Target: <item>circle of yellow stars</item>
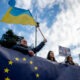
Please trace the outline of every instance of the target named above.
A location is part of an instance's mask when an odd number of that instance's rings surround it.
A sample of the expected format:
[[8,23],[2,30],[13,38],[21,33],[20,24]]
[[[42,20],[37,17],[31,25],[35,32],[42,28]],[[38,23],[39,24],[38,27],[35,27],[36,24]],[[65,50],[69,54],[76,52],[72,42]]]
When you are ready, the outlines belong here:
[[12,80],[8,77],[7,77],[3,80]]
[[[4,73],[8,74],[10,71],[10,69],[6,67],[5,69],[4,67]],[[13,65],[13,61],[9,60],[8,63],[8,65],[12,66]],[[12,80],[8,77],[5,77],[4,80]]]
[[4,71],[4,73],[8,73],[10,70],[7,68],[5,68]]
[[36,78],[39,78],[40,75],[37,73],[36,74]]
[[[5,68],[4,69],[4,73],[8,74],[10,71],[11,70],[7,67]],[[12,66],[14,62],[11,60],[9,60],[8,63],[8,65]],[[39,78],[40,76],[39,72],[38,74],[37,72],[35,75],[36,78]],[[24,61],[27,61],[27,58],[23,57],[22,60],[22,61],[26,62]],[[11,80],[8,76],[3,79],[5,80]],[[37,71],[38,69],[38,67],[36,66],[34,66],[34,70]],[[15,60],[17,61],[21,60],[17,57],[15,57]],[[33,63],[33,61],[29,61],[29,64],[32,65]]]
[[11,65],[13,64],[13,61],[9,60],[11,61],[8,61],[8,64]]
[[25,57],[21,60],[26,61],[27,59]]

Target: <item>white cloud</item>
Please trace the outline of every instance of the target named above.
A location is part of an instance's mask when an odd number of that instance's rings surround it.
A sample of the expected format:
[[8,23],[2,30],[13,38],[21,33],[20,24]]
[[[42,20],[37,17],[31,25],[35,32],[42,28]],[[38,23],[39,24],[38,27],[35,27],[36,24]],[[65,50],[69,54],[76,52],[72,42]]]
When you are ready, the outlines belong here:
[[17,34],[20,36],[24,36],[25,33],[22,31],[21,31]]
[[46,0],[48,1],[44,0],[38,0],[39,7],[41,8],[45,8],[47,6],[51,6],[53,4],[55,4],[53,3],[57,0]]
[[[32,0],[26,0],[20,1],[22,0],[16,0],[16,4],[15,7],[17,7],[25,9],[31,9],[32,4],[31,3]],[[45,0],[35,0],[35,1],[38,6],[38,7],[43,8],[47,7],[45,6],[50,6],[54,4],[56,0],[50,0],[52,1],[48,0],[47,1]],[[33,6],[35,6],[34,4]]]
[[79,47],[75,49],[71,52],[78,55],[79,53],[80,55],[80,47]]
[[16,5],[14,6],[19,8],[26,9],[30,9],[31,7],[31,0],[26,0],[20,1],[22,0],[16,0]]
[[[42,26],[41,29],[46,37],[48,41],[46,45],[38,54],[40,56],[45,58],[46,57],[49,50],[53,50],[56,56],[57,54],[58,56],[58,45],[62,45],[63,46],[68,47],[72,45],[76,45],[76,47],[79,43],[80,45],[80,39],[79,34],[80,36],[80,31],[78,29],[80,26],[80,13],[79,15],[80,7],[80,1],[78,0],[66,0],[67,7],[66,11],[63,7],[62,5],[62,10],[60,14],[57,16],[57,20],[56,21],[52,26],[51,28],[45,28],[47,27],[45,23],[40,26]],[[76,50],[72,51],[73,53],[74,55],[74,53],[77,54],[75,53],[80,52],[80,49],[74,49]],[[38,36],[39,41],[43,40],[42,39],[40,33]]]
[[[63,10],[58,14],[60,15],[57,15],[57,19],[55,23],[54,22],[51,28],[49,28],[46,26],[46,22],[40,24],[41,27],[40,27],[45,36],[48,41],[44,48],[38,53],[38,57],[39,56],[46,58],[47,54],[49,50],[53,50],[55,54],[56,57],[58,54],[58,46],[61,45],[67,47],[72,46],[70,45],[74,45],[78,46],[76,45],[80,44],[80,36],[79,38],[80,32],[80,12],[79,14],[80,8],[80,0],[50,0],[52,1],[48,0],[47,1],[45,0],[38,0],[37,2],[39,7],[41,8],[45,8],[46,6],[50,6],[57,3],[60,4],[60,8]],[[16,6],[19,7],[26,9],[30,9],[31,7],[31,0],[22,0],[24,1],[17,0],[17,2]],[[80,52],[80,47],[77,48],[73,50],[72,51],[73,55],[74,54],[78,53],[77,54]],[[35,38],[33,38],[35,35],[35,33],[32,33],[29,40],[32,40],[32,44],[33,43],[35,42]],[[43,39],[40,33],[38,31],[38,44]],[[61,60],[61,61],[65,59],[62,59],[64,58],[58,57],[59,61]],[[67,8],[65,10],[64,6],[64,2],[65,3]],[[20,35],[22,34],[21,32]]]

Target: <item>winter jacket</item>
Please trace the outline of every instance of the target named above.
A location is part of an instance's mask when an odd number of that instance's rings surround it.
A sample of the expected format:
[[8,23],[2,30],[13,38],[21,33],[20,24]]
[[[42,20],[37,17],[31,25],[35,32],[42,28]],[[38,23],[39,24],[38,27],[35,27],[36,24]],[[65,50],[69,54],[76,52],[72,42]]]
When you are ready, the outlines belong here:
[[19,51],[25,54],[29,52],[31,49],[35,54],[40,51],[45,44],[45,42],[41,42],[37,47],[33,48],[26,46],[22,46],[24,45],[18,44],[13,46],[12,49]]

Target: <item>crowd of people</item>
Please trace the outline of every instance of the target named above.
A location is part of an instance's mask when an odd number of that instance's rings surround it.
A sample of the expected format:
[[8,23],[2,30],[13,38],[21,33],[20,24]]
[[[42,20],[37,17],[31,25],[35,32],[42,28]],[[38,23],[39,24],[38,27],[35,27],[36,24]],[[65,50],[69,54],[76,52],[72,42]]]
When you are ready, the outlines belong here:
[[[2,46],[16,50],[23,53],[24,54],[28,54],[29,56],[33,56],[43,48],[43,47],[47,41],[45,38],[39,45],[34,48],[28,46],[27,43],[27,41],[23,38],[25,37],[18,36],[14,34],[12,30],[8,30],[4,35],[3,33],[2,39],[1,37],[0,43]],[[47,57],[48,60],[51,61],[58,63],[56,59],[55,60],[54,52],[53,51],[49,51]],[[65,60],[65,63],[68,64],[72,65],[76,65],[76,62],[75,64],[71,56],[67,56]]]
[[[72,57],[70,56],[66,56],[64,64],[65,62],[65,64],[74,65],[79,65],[74,62]],[[58,63],[56,59],[55,60],[54,52],[53,51],[49,51],[47,57],[47,59],[51,61],[56,62]]]

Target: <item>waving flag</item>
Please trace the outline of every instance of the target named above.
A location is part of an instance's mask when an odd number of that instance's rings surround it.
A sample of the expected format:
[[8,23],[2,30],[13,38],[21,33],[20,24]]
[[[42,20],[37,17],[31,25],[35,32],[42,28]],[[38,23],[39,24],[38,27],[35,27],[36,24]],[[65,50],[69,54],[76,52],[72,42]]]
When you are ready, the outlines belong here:
[[59,46],[59,54],[62,56],[67,56],[71,55],[71,53],[70,49],[65,47]]
[[38,57],[34,56],[35,57],[31,57],[22,53],[20,53],[20,52],[5,48],[0,46],[0,80],[64,80],[64,76],[65,78],[65,80],[80,80],[80,67],[78,66],[73,66],[65,64],[60,64],[48,61],[48,60]]
[[29,10],[19,9],[21,8],[12,7],[14,8],[9,8],[7,12],[4,16],[1,21],[4,22],[12,24],[19,24],[28,25],[26,24],[31,25],[35,25],[36,27],[36,23],[31,14]]

